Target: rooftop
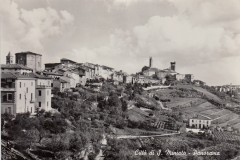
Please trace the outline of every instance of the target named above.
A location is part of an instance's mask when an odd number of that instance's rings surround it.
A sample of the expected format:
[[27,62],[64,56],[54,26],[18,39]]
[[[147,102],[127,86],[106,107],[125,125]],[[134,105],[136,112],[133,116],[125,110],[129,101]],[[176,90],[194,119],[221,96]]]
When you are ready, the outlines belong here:
[[63,76],[63,74],[51,72],[43,72],[43,74],[50,75]]
[[30,68],[20,64],[1,64],[1,69],[21,69],[30,70],[34,70]]
[[113,68],[103,65],[102,66],[103,69],[108,69],[113,70]]
[[47,77],[47,76],[35,73],[29,73],[30,75],[31,76],[35,78],[42,79],[53,79],[51,77]]
[[30,54],[42,56],[41,54],[31,52],[29,51],[25,51],[27,52],[23,52],[15,53],[15,55],[20,54]]
[[59,61],[70,61],[74,63],[78,63],[74,61],[66,58],[63,58]]
[[190,119],[194,119],[205,120],[211,120],[211,118],[207,116],[200,114],[197,115]]
[[6,72],[2,72],[1,75],[1,79],[35,79],[32,74],[22,74],[18,73]]

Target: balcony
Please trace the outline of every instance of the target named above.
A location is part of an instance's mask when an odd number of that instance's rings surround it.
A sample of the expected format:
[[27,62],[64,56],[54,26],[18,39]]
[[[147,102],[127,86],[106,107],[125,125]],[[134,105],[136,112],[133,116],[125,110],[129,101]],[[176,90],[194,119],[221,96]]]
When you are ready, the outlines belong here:
[[45,85],[37,85],[36,88],[39,89],[51,89],[51,86]]

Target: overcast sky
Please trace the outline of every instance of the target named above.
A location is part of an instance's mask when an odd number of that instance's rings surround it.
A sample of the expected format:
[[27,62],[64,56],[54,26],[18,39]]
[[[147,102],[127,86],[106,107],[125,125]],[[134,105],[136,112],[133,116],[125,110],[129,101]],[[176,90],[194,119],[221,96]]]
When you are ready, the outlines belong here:
[[59,62],[60,58],[68,58],[78,62],[89,62],[106,65],[113,67],[118,70],[123,70],[129,73],[135,73],[141,70],[144,65],[148,65],[148,57],[153,56],[153,66],[161,69],[168,68],[171,61],[176,61],[176,70],[181,73],[193,73],[196,79],[200,79],[206,82],[210,85],[235,84],[240,84],[240,0],[37,0],[0,0],[1,36],[0,46],[1,52],[1,63],[5,63],[5,56],[9,51],[13,53],[25,51],[32,51],[43,55],[43,63],[55,62]]

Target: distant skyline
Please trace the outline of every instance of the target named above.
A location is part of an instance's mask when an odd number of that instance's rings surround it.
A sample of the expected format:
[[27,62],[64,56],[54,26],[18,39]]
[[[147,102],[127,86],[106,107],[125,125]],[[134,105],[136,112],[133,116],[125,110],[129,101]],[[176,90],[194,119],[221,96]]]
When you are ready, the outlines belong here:
[[13,54],[17,52],[32,51],[43,55],[43,63],[55,63],[59,62],[61,58],[68,58],[80,63],[87,62],[110,66],[118,70],[122,70],[128,73],[135,73],[140,71],[143,66],[148,66],[150,56],[153,60],[153,67],[164,69],[169,67],[171,61],[176,61],[176,71],[185,74],[189,73],[194,74],[195,78],[205,81],[210,85],[240,84],[240,0],[180,0],[76,0],[0,0],[0,41],[1,63],[5,63],[5,58],[9,51]]

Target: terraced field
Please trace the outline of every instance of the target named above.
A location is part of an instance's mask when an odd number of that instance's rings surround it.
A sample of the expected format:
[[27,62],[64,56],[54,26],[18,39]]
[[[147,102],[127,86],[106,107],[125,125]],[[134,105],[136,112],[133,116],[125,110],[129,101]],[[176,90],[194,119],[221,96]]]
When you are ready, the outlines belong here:
[[215,106],[208,102],[203,102],[203,103],[196,106],[192,105],[194,106],[183,108],[182,111],[186,114],[184,114],[187,119],[190,118],[194,117],[194,115],[200,114],[211,118],[213,120],[212,123],[213,125],[217,125],[223,127],[231,126],[233,129],[240,129],[240,116],[237,114],[236,114],[229,110],[223,109],[219,109]]
[[238,135],[233,134],[228,132],[221,132],[215,131],[217,132],[213,132],[213,135],[215,139],[222,141],[229,141],[227,140],[234,141],[240,141],[240,136]]

